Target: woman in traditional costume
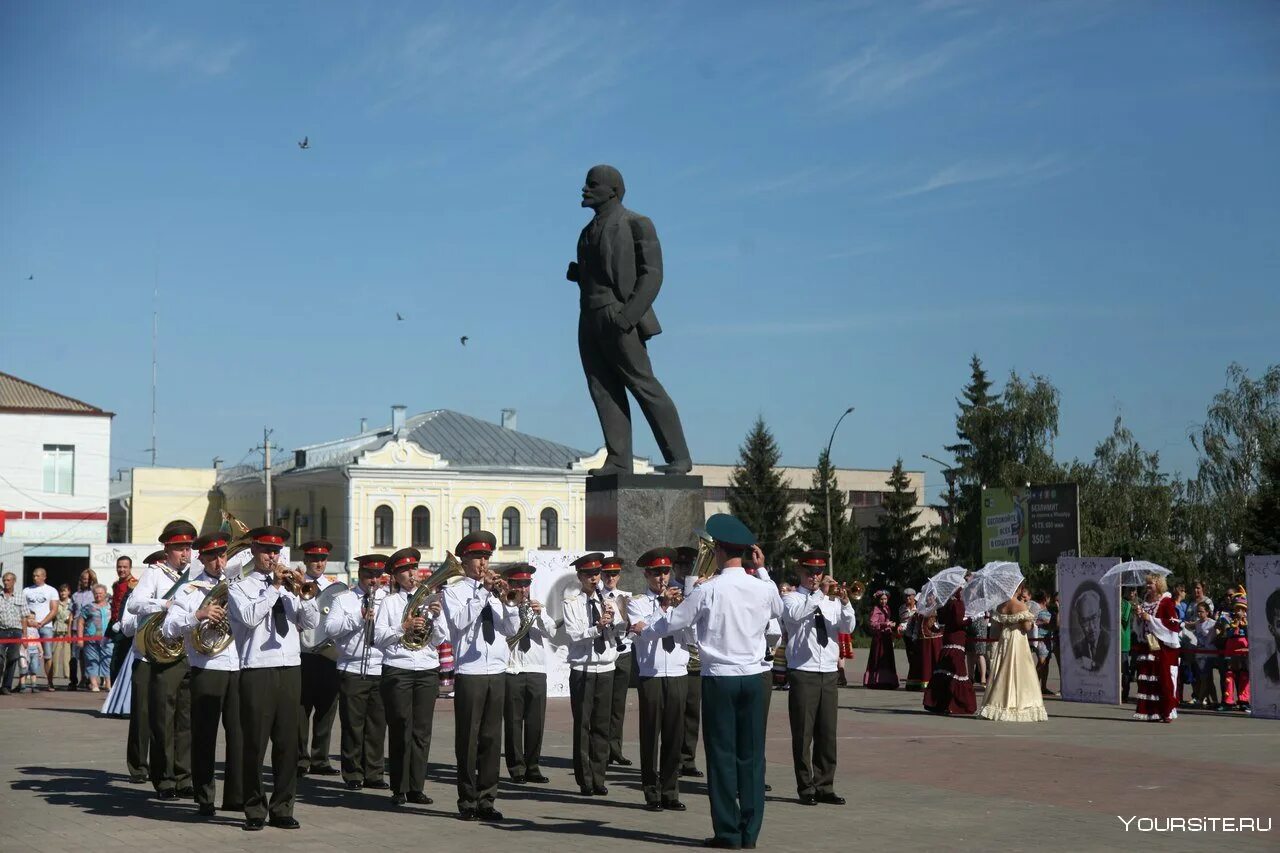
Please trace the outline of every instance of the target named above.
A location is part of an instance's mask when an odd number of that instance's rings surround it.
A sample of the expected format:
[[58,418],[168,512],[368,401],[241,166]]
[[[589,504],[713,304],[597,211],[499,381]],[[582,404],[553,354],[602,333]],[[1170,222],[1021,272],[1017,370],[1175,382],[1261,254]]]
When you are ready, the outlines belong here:
[[1019,598],[1021,586],[1014,597],[991,613],[990,622],[999,630],[995,641],[989,645],[991,650],[990,679],[979,716],[993,721],[1030,722],[1045,721],[1049,718],[1045,709],[1035,662],[1027,636],[1034,624],[1035,618]]
[[1149,573],[1145,579],[1145,600],[1137,610],[1137,644],[1134,649],[1137,661],[1137,708],[1133,718],[1143,721],[1170,723],[1177,717],[1178,692],[1177,687],[1181,624],[1164,576]]
[[975,692],[968,673],[966,658],[967,620],[961,589],[957,589],[955,593],[936,613],[938,629],[941,633],[941,649],[923,698],[924,708],[932,713],[973,715],[977,710]]
[[897,625],[892,619],[887,590],[879,590],[874,595],[874,603],[869,619],[869,630],[871,642],[867,665],[863,680],[864,687],[871,689],[897,689],[899,683],[895,658],[894,640],[897,630]]

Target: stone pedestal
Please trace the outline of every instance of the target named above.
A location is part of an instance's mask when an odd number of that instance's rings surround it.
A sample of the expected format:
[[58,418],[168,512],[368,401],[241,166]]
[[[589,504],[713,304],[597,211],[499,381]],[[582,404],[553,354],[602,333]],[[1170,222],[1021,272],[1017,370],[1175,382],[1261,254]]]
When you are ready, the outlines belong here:
[[694,476],[619,474],[586,478],[585,546],[589,550],[612,551],[627,562],[619,585],[629,591],[638,592],[644,589],[643,573],[634,566],[635,559],[651,548],[663,546],[672,547],[696,544],[694,531],[705,524],[703,478]]

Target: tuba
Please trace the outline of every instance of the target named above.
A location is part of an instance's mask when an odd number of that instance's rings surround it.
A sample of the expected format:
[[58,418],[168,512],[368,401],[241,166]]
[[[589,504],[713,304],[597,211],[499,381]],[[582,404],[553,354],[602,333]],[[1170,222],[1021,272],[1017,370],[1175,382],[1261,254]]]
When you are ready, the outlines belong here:
[[[207,657],[213,657],[224,651],[231,643],[233,639],[229,625],[225,618],[217,621],[210,619],[200,620],[191,633],[191,643],[194,650]],[[212,604],[226,608],[229,595],[229,586],[226,580],[221,580],[208,591],[201,603],[201,608]]]
[[707,579],[712,577],[716,574],[717,568],[715,564],[715,542],[705,530],[700,529],[694,532],[697,538],[697,552],[693,569],[691,573],[699,579]]
[[422,631],[406,631],[401,640],[401,645],[408,649],[416,651],[426,647],[434,619],[429,612],[430,605],[441,598],[445,587],[465,578],[460,561],[450,552],[446,551],[446,559],[444,565],[427,580],[419,584],[407,602],[401,622],[421,615],[428,622]]

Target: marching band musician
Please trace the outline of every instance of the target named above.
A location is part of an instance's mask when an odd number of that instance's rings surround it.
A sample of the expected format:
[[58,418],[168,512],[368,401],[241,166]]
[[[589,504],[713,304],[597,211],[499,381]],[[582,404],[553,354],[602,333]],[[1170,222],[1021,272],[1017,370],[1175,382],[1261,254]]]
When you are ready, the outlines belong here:
[[494,807],[498,781],[507,664],[510,650],[506,638],[519,631],[519,609],[505,602],[506,583],[489,570],[489,560],[496,546],[496,539],[490,531],[474,531],[459,541],[456,552],[466,578],[447,587],[443,597],[443,610],[455,659],[455,742],[459,819],[495,821],[503,817]]
[[739,519],[719,512],[707,520],[706,531],[715,543],[714,558],[720,574],[694,588],[679,607],[669,610],[650,626],[635,620],[630,630],[643,639],[660,639],[692,627],[696,632],[701,659],[704,721],[703,734],[708,766],[708,789],[714,833],[703,845],[725,849],[754,848],[762,825],[764,806],[763,681],[760,675],[760,656],[768,619],[782,615],[782,603],[777,593],[746,574],[741,561],[756,538]]
[[[773,654],[783,635],[782,624],[779,617],[769,618],[765,631],[765,642],[760,666],[762,680],[764,684],[763,736],[767,735],[773,688]],[[775,594],[780,595],[764,564],[764,555],[758,544],[751,546],[743,556],[743,567],[748,575],[768,583]],[[767,780],[763,787],[766,793],[773,791]]]
[[200,816],[212,816],[216,814],[214,772],[217,737],[220,722],[225,735],[225,770],[222,810],[239,812],[243,807],[243,775],[241,765],[243,746],[240,720],[239,657],[233,642],[212,657],[203,654],[193,645],[192,634],[202,622],[221,623],[228,632],[226,608],[213,603],[203,604],[207,593],[224,579],[229,535],[221,531],[200,536],[192,543],[204,570],[177,593],[165,617],[162,632],[167,639],[185,638],[186,655],[190,665],[192,772],[195,799]]
[[[687,808],[679,799],[679,774],[685,726],[684,717],[689,678],[688,669],[689,654],[685,644],[671,635],[659,639],[645,638],[636,640],[634,654],[639,679],[638,684],[641,780],[646,809],[650,811],[683,811]],[[670,569],[676,555],[675,549],[655,548],[637,558],[637,566],[643,569],[647,588],[645,595],[633,597],[628,605],[630,618],[652,624],[682,599],[682,593],[667,588]]]
[[[149,752],[151,739],[149,702],[150,690],[150,661],[141,650],[136,648],[130,675],[130,696],[129,725],[126,748],[126,764],[130,783],[140,784],[148,780],[150,775]],[[140,582],[140,578],[134,578],[121,609],[120,633],[132,644],[137,631],[138,617],[127,610],[127,604]],[[142,561],[144,566],[151,567],[164,562],[166,553],[163,549],[151,553]]]
[[[303,575],[278,562],[281,550],[290,533],[278,526],[263,526],[250,531],[253,572],[231,586],[229,598],[230,623],[240,658],[241,723],[243,731],[243,759],[245,830],[260,831],[268,821],[273,828],[296,829],[300,825],[293,815],[297,778],[298,720],[301,690],[299,629],[314,628],[320,620],[315,601],[299,598]],[[268,740],[272,746],[271,762],[273,785],[269,805],[264,790],[262,771]]]
[[515,563],[503,570],[517,611],[526,603],[533,618],[526,632],[512,645],[506,671],[504,711],[504,738],[506,765],[512,782],[546,784],[551,781],[540,770],[540,754],[545,724],[547,689],[546,659],[556,626],[540,602],[531,598],[530,589],[536,568],[527,563]]
[[[329,751],[333,723],[337,710],[338,680],[336,664],[337,653],[333,644],[326,641],[322,626],[301,632],[301,701],[299,719],[299,775],[336,775],[340,772],[330,764]],[[317,594],[336,581],[324,575],[333,544],[322,538],[301,544],[306,582],[314,583]]]
[[387,728],[380,686],[383,658],[382,650],[367,641],[372,633],[375,616],[385,606],[388,595],[381,583],[387,559],[384,555],[371,554],[358,557],[358,588],[343,593],[334,600],[330,612],[323,617],[324,630],[333,640],[338,653],[339,709],[341,736],[341,773],[348,790],[373,789],[386,790],[391,786],[383,777],[385,741]]
[[614,608],[622,617],[623,627],[615,642],[617,650],[611,700],[609,750],[608,764],[630,766],[634,763],[622,754],[622,731],[624,723],[627,695],[633,670],[632,637],[626,630],[628,613],[627,606],[632,594],[617,588],[624,563],[622,557],[612,556],[603,559],[601,570],[604,599],[611,602]]
[[[446,639],[439,601],[430,601],[427,615],[406,613],[408,605],[418,585],[418,572],[421,556],[417,548],[403,548],[391,555],[387,563],[398,590],[387,597],[375,618],[374,643],[382,653],[381,694],[390,734],[390,765],[392,801],[395,806],[410,803],[429,805],[434,801],[424,793],[426,767],[429,753],[435,704],[439,694],[439,660],[436,647]],[[406,634],[422,639],[420,649],[404,645]]]
[[[690,655],[684,721],[684,735],[681,752],[681,768],[680,773],[681,777],[701,778],[705,775],[695,765],[701,715],[701,695],[700,662],[698,656]],[[692,574],[697,555],[697,548],[681,545],[675,549],[676,553],[669,585],[680,590],[682,596],[686,596],[692,592],[697,580]]]
[[[190,762],[191,753],[189,663],[184,657],[169,663],[151,662],[149,679],[150,765],[151,780],[161,800],[192,797]],[[137,618],[138,630],[146,617],[156,614],[161,621],[172,603],[171,593],[187,582],[190,574],[191,546],[198,533],[192,524],[179,520],[166,525],[159,538],[165,553],[165,559],[146,570],[124,608]]]
[[605,778],[609,744],[615,662],[618,654],[616,639],[623,619],[612,603],[604,599],[598,589],[604,555],[593,551],[573,561],[581,588],[566,595],[563,607],[564,628],[570,640],[567,655],[570,672],[570,701],[573,720],[573,762],[574,774],[581,793],[586,796],[608,795]]
[[838,681],[837,670],[840,665],[838,633],[852,633],[856,620],[854,609],[844,588],[833,589],[834,581],[824,578],[830,556],[827,551],[813,549],[802,553],[799,562],[800,585],[784,599],[783,619],[788,638],[787,647],[789,693],[788,700],[794,766],[800,804],[813,806],[819,803],[842,805],[847,801],[833,792],[837,748]]

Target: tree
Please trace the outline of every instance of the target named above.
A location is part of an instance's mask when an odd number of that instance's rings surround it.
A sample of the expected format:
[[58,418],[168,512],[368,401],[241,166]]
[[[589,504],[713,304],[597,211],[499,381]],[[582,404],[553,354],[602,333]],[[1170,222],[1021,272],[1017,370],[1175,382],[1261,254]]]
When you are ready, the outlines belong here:
[[975,566],[981,557],[980,532],[980,504],[981,486],[986,475],[995,476],[983,466],[987,463],[986,454],[979,455],[978,447],[987,448],[990,444],[989,437],[994,421],[994,407],[999,404],[999,396],[991,392],[991,383],[978,355],[973,354],[970,361],[971,375],[970,381],[963,391],[956,420],[957,443],[943,448],[955,458],[955,476],[958,488],[958,498],[952,525],[955,537],[954,550],[957,559]]
[[1280,445],[1268,451],[1261,464],[1261,484],[1246,509],[1241,544],[1245,554],[1262,555],[1280,555]]
[[927,568],[926,540],[925,531],[917,524],[921,512],[917,508],[916,497],[899,457],[886,484],[891,488],[883,497],[883,513],[872,535],[870,545],[870,564],[872,571],[872,589],[885,585],[900,589],[909,583],[916,583],[924,579]]
[[730,512],[745,524],[756,536],[765,555],[767,565],[775,566],[781,565],[790,551],[790,502],[789,491],[778,468],[780,453],[773,437],[762,417],[758,416],[739,451],[739,460],[730,476],[728,499]]
[[[820,454],[806,498],[806,506],[798,521],[794,537],[802,547],[824,549],[831,552],[837,580],[849,582],[859,574],[858,532],[849,514],[845,493],[838,487],[836,473],[825,448]],[[831,536],[828,540],[828,494],[830,499],[830,516]]]

